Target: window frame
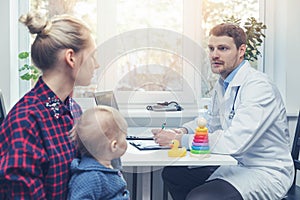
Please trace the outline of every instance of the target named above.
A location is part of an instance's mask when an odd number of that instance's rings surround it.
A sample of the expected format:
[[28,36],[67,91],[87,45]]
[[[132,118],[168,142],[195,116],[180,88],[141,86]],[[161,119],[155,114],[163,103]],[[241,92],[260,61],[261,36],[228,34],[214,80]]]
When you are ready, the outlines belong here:
[[[134,99],[131,96],[130,92],[117,92],[116,96],[120,107],[133,108],[137,108],[144,107],[145,104],[153,103],[164,100],[167,101],[174,100],[174,95],[170,92],[158,92],[149,91],[143,92],[136,93]],[[109,15],[116,15],[114,7],[116,0],[107,1],[105,0],[97,0],[97,6],[98,12],[97,19],[98,23],[97,28],[97,32],[103,34],[98,35],[97,42],[100,44],[112,35],[112,32],[116,32],[111,24],[111,21],[103,20],[103,15],[111,14]],[[195,96],[189,96],[185,94],[186,88],[189,86],[184,86],[182,92],[176,94],[176,96],[183,97],[179,101],[184,105],[188,107],[197,104],[199,109],[203,107],[202,102],[207,102],[207,98],[194,98],[201,96],[201,86],[200,81],[196,73],[184,65],[183,69],[183,73],[188,79],[193,81],[189,84],[192,85],[192,91]],[[200,41],[201,40],[199,32],[201,31],[201,12],[187,12],[190,14],[184,18],[184,25],[189,27],[184,29],[184,33],[196,41]],[[19,51],[29,51],[29,35],[27,29],[23,26],[16,22],[17,23],[11,23],[19,27]],[[195,0],[193,1],[184,1],[184,11],[188,10],[195,11],[201,3],[201,1]],[[272,73],[272,69],[264,67],[265,58],[264,58],[266,46],[263,42],[262,50],[263,48],[263,57],[258,60],[258,69],[264,72],[268,71]],[[21,96],[30,89],[30,82],[19,80],[19,96]],[[19,6],[19,15],[28,12],[29,8],[29,1],[18,0]],[[264,22],[266,13],[265,6],[265,0],[259,0],[260,8],[259,12],[260,20]],[[110,87],[100,88],[104,90],[113,89],[113,85],[108,86]],[[108,7],[99,6],[107,3]],[[192,23],[190,21],[197,19]],[[24,35],[28,35],[28,37],[24,37]],[[194,25],[199,23],[199,26]],[[113,20],[113,17],[109,18]]]
[[[144,92],[136,91],[116,91],[116,96],[119,104],[123,107],[144,107],[145,104],[154,103],[160,101],[169,101],[174,100],[179,102],[187,106],[191,106],[199,103],[201,99],[196,97],[201,96],[201,78],[198,72],[192,69],[185,63],[183,66],[183,79],[190,82],[183,82],[183,91],[176,91],[175,94],[171,91],[148,91]],[[116,35],[116,29],[110,24],[113,24],[115,20],[116,10],[115,6],[117,1],[112,1],[98,0],[99,5],[103,5],[97,7],[99,15],[97,19],[98,25],[97,32],[102,34],[97,34],[98,43],[101,44],[112,36]],[[183,33],[185,37],[187,37],[193,41],[200,41],[201,23],[201,13],[196,11],[201,5],[201,1],[195,0],[190,1],[183,1],[183,11],[189,15],[184,15],[183,24],[187,27],[183,27]],[[116,83],[112,83],[112,80],[117,80],[113,77],[111,77],[104,82],[104,88],[98,88],[98,90],[114,90]],[[192,55],[192,60],[196,60],[197,55]],[[188,90],[192,91],[187,94],[186,93]],[[110,16],[106,17],[108,13]],[[188,59],[182,58],[186,61]],[[105,27],[104,29],[101,27]]]

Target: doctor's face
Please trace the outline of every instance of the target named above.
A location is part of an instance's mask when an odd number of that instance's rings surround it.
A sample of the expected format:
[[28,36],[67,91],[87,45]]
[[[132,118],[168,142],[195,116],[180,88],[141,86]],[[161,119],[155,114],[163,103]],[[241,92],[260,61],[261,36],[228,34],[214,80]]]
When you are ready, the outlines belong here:
[[209,39],[208,45],[209,51],[209,57],[211,65],[211,69],[213,73],[220,74],[220,76],[224,79],[243,61],[245,52],[246,46],[247,45],[243,44],[237,49],[237,48],[235,44],[233,38],[226,36],[217,36],[211,35]]

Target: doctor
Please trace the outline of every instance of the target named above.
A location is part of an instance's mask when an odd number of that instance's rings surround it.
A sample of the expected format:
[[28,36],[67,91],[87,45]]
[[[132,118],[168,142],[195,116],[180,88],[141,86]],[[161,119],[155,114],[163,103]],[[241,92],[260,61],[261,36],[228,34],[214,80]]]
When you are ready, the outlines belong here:
[[[277,88],[264,74],[252,68],[244,58],[246,47],[246,33],[239,27],[232,24],[220,24],[211,29],[208,45],[212,72],[221,75],[216,83],[210,106],[205,116],[208,122],[210,147],[212,153],[227,154],[231,155],[238,160],[238,166],[201,167],[197,168],[181,167],[165,167],[162,173],[163,179],[174,200],[185,199],[192,200],[199,199],[220,200],[224,199],[267,200],[278,200],[283,198],[292,184],[294,173],[293,163],[290,153],[290,137],[287,124],[286,112],[283,101]],[[152,130],[156,142],[162,145],[166,145],[174,138],[178,139],[184,147],[189,148],[193,132],[197,124],[193,121],[186,124],[181,128],[170,130]]]

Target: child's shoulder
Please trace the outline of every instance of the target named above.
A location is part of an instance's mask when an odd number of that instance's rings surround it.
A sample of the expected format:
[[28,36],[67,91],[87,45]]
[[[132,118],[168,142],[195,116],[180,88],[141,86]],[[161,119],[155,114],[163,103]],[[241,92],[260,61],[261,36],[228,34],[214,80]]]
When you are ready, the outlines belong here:
[[114,170],[109,168],[108,168],[99,163],[96,159],[89,157],[84,157],[82,158],[75,158],[71,163],[71,168],[72,174],[77,173],[90,173],[94,172],[97,173],[104,173],[109,172]]

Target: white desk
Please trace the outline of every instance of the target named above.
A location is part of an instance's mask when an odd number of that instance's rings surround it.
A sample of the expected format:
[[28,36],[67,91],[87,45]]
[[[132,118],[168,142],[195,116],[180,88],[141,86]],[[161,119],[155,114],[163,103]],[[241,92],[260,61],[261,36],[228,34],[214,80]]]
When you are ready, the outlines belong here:
[[141,151],[136,148],[130,144],[128,144],[128,148],[125,154],[121,158],[123,166],[138,166],[136,167],[143,166],[206,166],[211,165],[209,166],[216,165],[236,165],[237,161],[232,157],[228,155],[210,154],[206,155],[204,154],[197,157],[191,156],[189,150],[186,156],[182,157],[169,157],[167,151],[169,150],[143,150]]
[[152,185],[153,171],[160,169],[165,166],[198,166],[237,165],[237,161],[232,157],[228,155],[221,155],[215,154],[203,155],[196,157],[190,156],[190,152],[188,151],[185,157],[176,158],[172,157],[168,157],[167,150],[139,150],[130,144],[128,144],[128,148],[125,154],[121,158],[124,171],[135,174],[133,180],[134,184],[132,194],[134,199],[136,199],[136,195],[137,190],[136,186],[137,174],[140,174],[142,177],[142,186],[141,184],[142,199],[145,200],[151,199],[151,189]]

